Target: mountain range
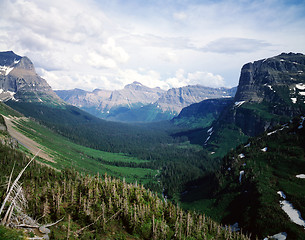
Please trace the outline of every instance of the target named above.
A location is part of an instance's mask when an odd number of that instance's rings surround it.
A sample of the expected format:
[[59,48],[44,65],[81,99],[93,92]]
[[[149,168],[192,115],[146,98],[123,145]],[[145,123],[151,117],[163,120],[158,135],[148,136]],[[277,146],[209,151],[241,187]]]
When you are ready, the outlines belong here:
[[79,89],[69,90],[59,90],[55,91],[57,95],[65,101],[90,113],[98,117],[109,120],[125,122],[149,122],[172,119],[175,116],[180,113],[183,108],[206,99],[215,98],[221,98],[234,97],[237,88],[211,88],[198,85],[189,86],[178,88],[173,88],[166,91],[159,88],[150,88],[145,86],[138,82],[134,82],[127,85],[122,89],[112,91],[97,89],[91,92],[90,92]]

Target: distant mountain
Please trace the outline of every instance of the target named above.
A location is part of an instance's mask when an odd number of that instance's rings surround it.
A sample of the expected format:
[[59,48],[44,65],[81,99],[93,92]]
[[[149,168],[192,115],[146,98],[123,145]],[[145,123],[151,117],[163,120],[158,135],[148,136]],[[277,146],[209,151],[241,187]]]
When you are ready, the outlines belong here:
[[179,114],[182,109],[194,103],[197,103],[207,99],[226,98],[230,97],[234,97],[236,92],[236,88],[214,88],[206,87],[198,85],[189,85],[189,86],[178,88],[173,88],[168,90],[165,94],[160,97],[156,103],[160,106],[160,108],[166,111],[172,111]]
[[48,84],[44,79],[37,75],[33,64],[29,58],[16,55],[14,52],[11,51],[7,52],[0,52],[0,100],[3,101],[11,100],[29,102],[43,102],[57,104],[63,104],[64,102],[56,95]]
[[193,103],[203,101],[201,100],[212,98],[223,98],[235,96],[236,88],[229,89],[225,88],[210,88],[197,85],[195,86],[188,86],[180,88],[175,88],[165,91],[159,88],[150,88],[145,86],[138,82],[133,82],[132,84],[128,84],[121,90],[110,91],[97,89],[92,92],[89,92],[78,89],[70,90],[62,90],[56,91],[59,97],[71,104],[89,112],[94,115],[108,120],[127,122],[150,122],[170,119],[177,115],[183,108]]
[[55,91],[59,97],[67,102],[84,110],[98,117],[105,119],[109,119],[113,118],[117,115],[125,112],[132,109],[136,108],[155,102],[165,91],[159,88],[150,88],[145,86],[138,82],[134,82],[125,86],[124,89],[111,91],[106,90],[96,89],[92,92],[90,92],[78,89],[70,90],[61,90]]

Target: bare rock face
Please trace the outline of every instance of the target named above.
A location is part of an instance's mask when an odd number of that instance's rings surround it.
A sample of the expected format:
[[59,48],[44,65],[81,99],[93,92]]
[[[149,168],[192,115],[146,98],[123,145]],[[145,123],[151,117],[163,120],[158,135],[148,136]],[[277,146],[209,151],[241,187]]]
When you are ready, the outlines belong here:
[[281,55],[270,58],[257,61],[253,63],[248,63],[243,66],[241,72],[238,89],[235,97],[235,101],[242,101],[255,102],[259,103],[263,101],[271,102],[278,101],[282,103],[292,103],[295,101],[290,98],[296,98],[302,100],[304,95],[298,90],[305,90],[304,86],[305,82],[305,57],[303,54],[283,53]]
[[255,136],[270,128],[280,123],[286,122],[293,117],[305,113],[305,55],[298,53],[283,53],[274,57],[245,64],[242,68],[238,87],[233,104],[227,110],[223,121],[227,123],[233,123],[240,128],[246,135]]
[[62,104],[63,102],[53,91],[46,81],[37,74],[35,70],[34,66],[30,59],[26,57],[21,57],[11,51],[9,52],[0,52],[0,100],[2,101],[13,100],[17,101],[34,102],[44,102]]

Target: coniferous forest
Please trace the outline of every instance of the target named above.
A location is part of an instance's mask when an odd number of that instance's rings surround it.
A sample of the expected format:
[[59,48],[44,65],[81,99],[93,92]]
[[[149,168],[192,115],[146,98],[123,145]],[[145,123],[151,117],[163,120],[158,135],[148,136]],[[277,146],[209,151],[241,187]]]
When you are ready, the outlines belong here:
[[[83,175],[72,169],[68,169],[59,172],[39,164],[33,161],[25,171],[19,181],[22,188],[22,192],[26,200],[23,207],[16,210],[5,224],[11,227],[19,227],[25,229],[25,232],[7,231],[1,226],[0,231],[0,239],[15,239],[19,236],[35,238],[36,234],[41,237],[47,235],[51,239],[216,239],[250,239],[246,236],[232,231],[227,227],[221,226],[210,218],[202,214],[186,211],[168,201],[159,198],[156,194],[136,183],[132,184],[107,176],[95,176]],[[7,193],[6,188],[9,178],[14,180],[23,167],[30,161],[23,153],[8,146],[1,144],[0,148],[1,162],[1,188],[0,193],[2,203]],[[50,233],[44,235],[35,228],[47,226],[50,222],[57,223],[50,228]],[[33,228],[27,225],[25,214],[36,220]]]

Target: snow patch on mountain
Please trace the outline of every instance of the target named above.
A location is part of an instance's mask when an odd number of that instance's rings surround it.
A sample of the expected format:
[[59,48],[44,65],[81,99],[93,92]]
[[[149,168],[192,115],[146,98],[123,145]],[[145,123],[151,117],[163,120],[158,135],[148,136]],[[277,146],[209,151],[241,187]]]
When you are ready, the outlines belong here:
[[270,237],[269,236],[263,239],[264,240],[270,240],[268,239],[277,240],[286,240],[287,236],[288,236],[286,232],[282,232],[277,234],[276,234]]
[[281,198],[286,199],[286,195],[281,191],[278,191],[277,194],[279,194]]
[[238,108],[239,107],[246,102],[244,101],[237,101],[239,102],[235,102],[234,105],[234,106]]
[[6,91],[2,89],[0,89],[0,101],[6,101],[10,100],[17,101],[14,96],[16,93],[11,91]]
[[267,136],[269,136],[279,131],[281,131],[286,128],[288,128],[288,126],[284,125],[286,126],[284,126],[280,129],[267,133]]
[[211,128],[207,130],[207,134],[208,133],[212,132],[213,128],[212,126]]
[[6,77],[14,68],[15,67],[4,66],[0,66],[0,73],[1,71],[3,75],[4,74]]
[[[300,213],[298,210],[296,210],[290,202],[286,200],[280,200],[281,207],[284,212],[289,216],[290,220],[296,224],[304,227],[305,229],[305,222]],[[281,191],[277,192],[283,199],[286,199],[286,195]]]
[[241,172],[240,170],[239,181],[241,183],[242,178],[245,172],[244,171],[243,169]]
[[266,152],[268,148],[266,147],[264,148],[262,148],[261,151]]
[[295,103],[297,102],[297,98],[291,98],[292,103],[296,104]]
[[305,174],[299,174],[295,176],[298,178],[305,179]]
[[301,116],[301,121],[299,127],[298,125],[298,129],[302,129],[303,128],[303,124],[305,119],[305,117]]
[[296,88],[300,90],[305,90],[305,84],[301,83],[297,83],[299,84],[296,84]]

